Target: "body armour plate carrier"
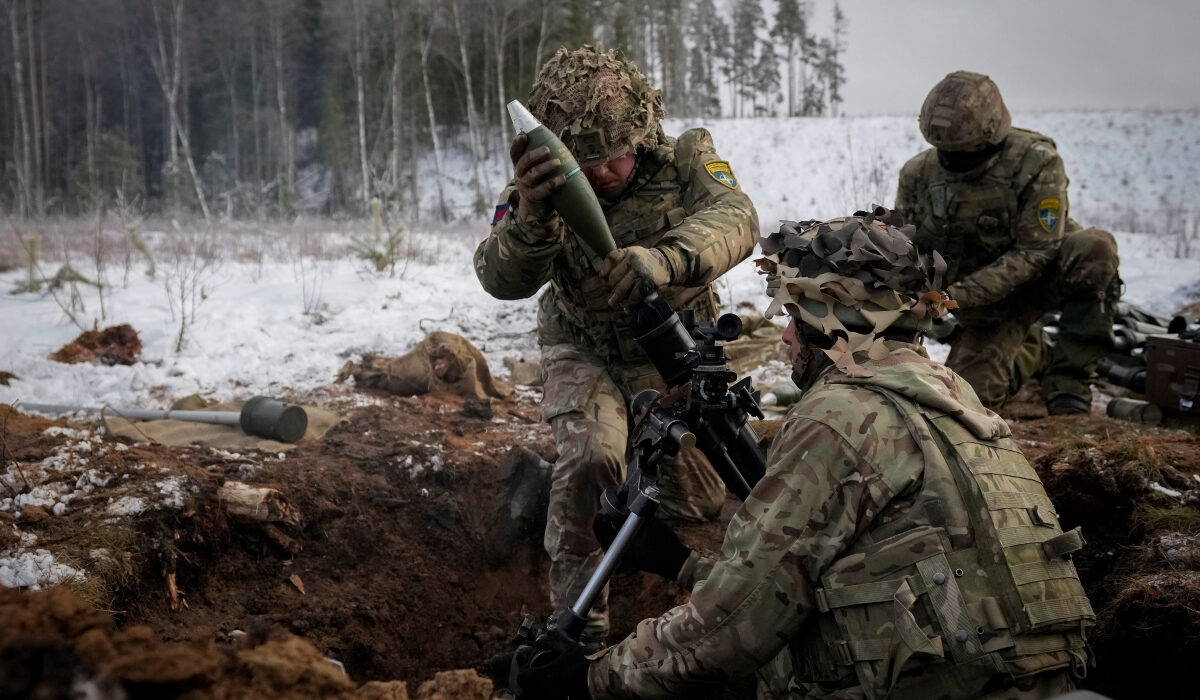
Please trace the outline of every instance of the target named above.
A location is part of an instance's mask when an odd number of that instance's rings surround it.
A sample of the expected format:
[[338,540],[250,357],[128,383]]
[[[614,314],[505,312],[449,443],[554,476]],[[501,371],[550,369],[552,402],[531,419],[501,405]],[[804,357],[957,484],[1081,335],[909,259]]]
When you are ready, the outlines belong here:
[[920,194],[922,205],[920,220],[912,222],[918,227],[917,241],[933,247],[943,254],[949,265],[947,279],[952,283],[989,264],[1014,245],[1015,237],[1014,227],[1019,219],[1018,200],[1020,192],[1027,183],[1017,180],[1029,150],[1038,143],[1055,144],[1051,139],[1035,132],[1013,128],[1008,138],[1008,142],[992,164],[979,177],[967,179],[948,172],[940,165],[935,151],[928,152],[923,163],[921,177],[926,189]]
[[922,509],[931,525],[915,527],[854,550],[828,567],[815,594],[820,613],[805,626],[798,668],[803,675],[838,686],[861,685],[868,698],[969,698],[1034,674],[1069,668],[1082,677],[1088,660],[1084,635],[1095,617],[1069,555],[1084,545],[1079,529],[1063,533],[1052,504],[1033,469],[1009,439],[983,442],[950,416],[875,386],[863,385],[881,394],[904,414],[912,436],[921,447],[926,464],[922,490],[913,507]]

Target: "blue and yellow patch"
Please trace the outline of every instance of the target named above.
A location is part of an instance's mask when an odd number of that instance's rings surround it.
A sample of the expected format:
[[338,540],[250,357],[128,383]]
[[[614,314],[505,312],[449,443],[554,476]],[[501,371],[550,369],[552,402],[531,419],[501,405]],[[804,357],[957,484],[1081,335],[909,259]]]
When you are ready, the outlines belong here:
[[737,179],[734,175],[728,162],[723,160],[715,160],[705,163],[706,170],[715,181],[732,189],[736,189],[738,185]]
[[1052,233],[1061,219],[1062,215],[1061,206],[1061,202],[1059,198],[1045,198],[1039,202],[1037,217],[1040,225],[1046,233]]

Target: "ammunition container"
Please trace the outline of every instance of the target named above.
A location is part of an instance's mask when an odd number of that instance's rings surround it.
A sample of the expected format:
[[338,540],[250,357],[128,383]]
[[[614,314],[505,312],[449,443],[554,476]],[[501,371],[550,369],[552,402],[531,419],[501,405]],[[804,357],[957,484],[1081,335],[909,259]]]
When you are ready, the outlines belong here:
[[1163,415],[1161,410],[1151,402],[1129,398],[1117,398],[1110,401],[1106,408],[1106,412],[1109,417],[1152,425],[1158,425],[1162,420]]

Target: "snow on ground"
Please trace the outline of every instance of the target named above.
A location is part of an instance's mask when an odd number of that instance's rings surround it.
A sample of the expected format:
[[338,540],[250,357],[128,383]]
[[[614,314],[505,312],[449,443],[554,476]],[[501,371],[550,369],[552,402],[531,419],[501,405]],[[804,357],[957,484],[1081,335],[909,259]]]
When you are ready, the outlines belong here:
[[[0,294],[0,369],[18,377],[0,388],[0,402],[16,402],[158,407],[192,392],[219,399],[292,390],[301,394],[331,383],[340,365],[367,352],[402,355],[434,328],[460,333],[481,347],[495,372],[503,375],[502,357],[536,352],[534,300],[498,301],[481,290],[471,267],[471,253],[486,231],[486,214],[448,230],[415,229],[408,237],[406,256],[393,275],[368,273],[345,252],[348,231],[332,230],[316,236],[325,255],[303,255],[314,243],[273,224],[251,234],[218,232],[209,243],[226,252],[218,265],[198,273],[195,320],[187,327],[183,351],[174,352],[180,324],[178,283],[190,270],[185,255],[172,264],[164,252],[153,280],[143,276],[141,266],[109,264],[104,319],[94,289],[80,284],[83,326],[130,323],[142,337],[142,362],[130,367],[58,364],[47,356],[80,333],[59,308],[66,294]],[[1200,190],[1200,112],[1122,112],[1035,115],[1017,122],[1056,136],[1072,179],[1072,215],[1087,225],[1145,224],[1118,234],[1128,300],[1167,315],[1200,293],[1200,234],[1191,195]],[[855,119],[725,120],[705,124],[757,205],[764,229],[773,231],[779,218],[835,217],[875,202],[891,203],[899,164],[922,147],[914,118],[880,117]],[[763,308],[763,282],[745,262],[718,283],[728,309],[745,300]],[[165,228],[144,235],[153,249],[169,251],[181,234]],[[455,210],[467,217],[474,198],[466,184],[453,189]],[[26,277],[22,269],[0,274],[0,290],[10,291]],[[494,157],[486,166],[498,192],[508,169]],[[269,251],[264,261],[245,261],[244,248],[257,240]],[[666,129],[674,134],[687,125],[669,122]],[[44,271],[51,276],[58,265],[43,260]],[[455,172],[470,173],[460,157]],[[72,261],[79,267],[87,254],[77,253]]]

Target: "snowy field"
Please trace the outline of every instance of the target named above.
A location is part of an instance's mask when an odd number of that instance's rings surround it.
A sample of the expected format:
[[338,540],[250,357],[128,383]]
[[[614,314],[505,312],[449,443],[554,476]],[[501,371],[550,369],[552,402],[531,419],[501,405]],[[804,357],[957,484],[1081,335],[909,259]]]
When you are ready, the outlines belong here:
[[[502,357],[535,353],[535,301],[501,302],[482,292],[471,267],[472,251],[486,233],[487,215],[473,214],[469,184],[459,181],[453,206],[463,220],[450,226],[408,226],[403,255],[393,272],[376,273],[346,251],[351,237],[362,236],[369,224],[304,221],[267,225],[227,224],[205,234],[202,225],[145,221],[137,224],[154,260],[154,277],[144,256],[121,242],[131,221],[107,219],[108,256],[95,255],[96,226],[88,222],[16,223],[23,237],[39,236],[42,274],[52,277],[66,260],[83,275],[107,281],[103,301],[93,286],[65,285],[55,292],[8,294],[27,278],[21,267],[0,275],[0,367],[17,378],[0,388],[0,401],[156,407],[193,392],[218,399],[291,391],[300,395],[332,382],[338,367],[366,352],[402,354],[435,328],[463,334],[483,350],[495,371],[503,376]],[[1200,207],[1192,198],[1200,191],[1200,112],[1122,112],[1017,116],[1013,121],[1056,137],[1071,177],[1072,215],[1083,224],[1108,227],[1118,234],[1128,300],[1165,315],[1200,296]],[[718,121],[706,124],[758,208],[764,230],[773,230],[780,219],[829,218],[875,203],[891,204],[899,165],[922,148],[915,118]],[[58,364],[47,357],[81,332],[62,309],[68,308],[83,327],[131,324],[141,336],[143,361],[131,367]],[[746,300],[764,307],[763,284],[747,261],[719,283],[727,307]],[[495,157],[486,165],[498,192],[507,176],[507,164]],[[462,174],[471,170],[460,157],[452,171]],[[667,123],[671,134],[694,124]],[[421,200],[432,201],[428,184]],[[183,328],[183,350],[175,352]],[[182,324],[181,312],[195,315]]]

